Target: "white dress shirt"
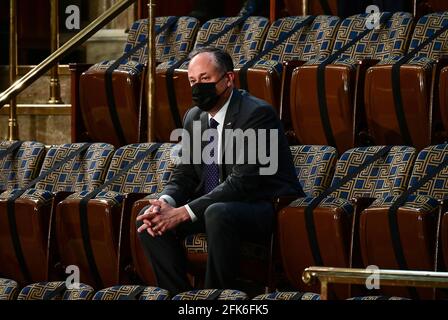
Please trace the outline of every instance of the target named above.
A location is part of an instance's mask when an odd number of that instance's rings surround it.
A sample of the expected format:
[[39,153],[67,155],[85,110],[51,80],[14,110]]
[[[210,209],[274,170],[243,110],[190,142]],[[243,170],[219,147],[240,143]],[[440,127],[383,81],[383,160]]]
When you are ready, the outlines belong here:
[[[212,118],[210,114],[208,116],[209,124],[211,118],[218,122],[217,130],[218,132],[218,163],[221,163],[222,157],[222,150],[221,146],[222,138],[222,133],[225,119],[227,111],[233,92],[232,92],[227,100],[223,106]],[[162,195],[159,199],[163,200],[173,207],[176,207],[176,202],[171,196],[167,195]],[[194,222],[198,219],[188,204],[183,207],[185,207],[189,214],[192,222]]]

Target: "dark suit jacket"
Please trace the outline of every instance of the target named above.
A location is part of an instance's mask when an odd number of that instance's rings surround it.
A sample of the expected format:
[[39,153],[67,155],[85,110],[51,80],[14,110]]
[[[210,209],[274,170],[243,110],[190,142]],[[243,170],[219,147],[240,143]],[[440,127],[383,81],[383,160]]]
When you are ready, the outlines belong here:
[[[256,164],[245,164],[225,163],[219,166],[221,184],[208,194],[203,194],[202,164],[180,164],[176,166],[171,179],[162,193],[173,197],[178,207],[188,203],[190,207],[198,218],[202,217],[207,207],[214,203],[236,201],[252,201],[271,200],[279,196],[290,195],[304,196],[303,192],[297,180],[291,154],[281,123],[272,107],[264,101],[254,97],[245,91],[234,89],[226,114],[222,135],[223,139],[221,144],[223,159],[231,146],[225,138],[224,129],[268,129],[266,136],[269,140],[269,129],[278,129],[278,141],[267,141],[269,143],[278,143],[278,171],[272,175],[260,175],[259,170],[261,166],[257,158]],[[193,143],[193,121],[201,121],[201,132],[208,128],[208,113],[201,111],[197,106],[188,111],[184,119],[184,128],[189,132],[190,140],[184,137],[183,142]],[[233,143],[233,154],[237,155],[236,143]],[[202,142],[202,148],[209,142]],[[245,145],[245,153],[247,153],[247,145]],[[202,141],[195,141],[196,144]]]

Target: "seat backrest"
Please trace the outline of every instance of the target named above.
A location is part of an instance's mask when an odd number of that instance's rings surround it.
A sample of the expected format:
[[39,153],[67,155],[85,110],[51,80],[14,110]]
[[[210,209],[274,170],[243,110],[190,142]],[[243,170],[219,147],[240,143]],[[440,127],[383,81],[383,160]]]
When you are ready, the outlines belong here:
[[99,291],[94,295],[93,300],[157,300],[168,300],[170,297],[169,293],[167,290],[156,287],[143,287],[136,285],[123,285],[119,286],[115,286],[103,289]]
[[[90,146],[85,153],[77,156],[69,161],[59,169],[49,174],[47,177],[36,184],[35,188],[52,192],[62,191],[73,192],[79,192],[93,189],[101,185],[104,181],[108,167],[114,151],[113,145],[102,143],[95,143]],[[45,172],[61,160],[81,147],[85,143],[75,143],[73,144],[66,144],[54,146],[49,149],[45,158],[41,169],[41,173]]]
[[[307,61],[319,57],[328,56],[332,51],[334,40],[340,20],[338,17],[330,16],[317,16],[311,25],[303,28],[290,37],[290,38],[263,57],[263,60],[269,60],[280,61],[297,59]],[[297,16],[295,17],[287,17],[276,20],[270,27],[264,44],[263,49],[270,48],[282,35],[287,33],[292,30],[295,26],[303,22],[309,16]]]
[[[240,60],[249,60],[256,56],[260,51],[263,45],[269,26],[269,20],[264,17],[253,16],[246,19],[242,26],[237,26],[215,41],[210,45],[226,50],[231,56],[235,65],[237,65]],[[198,32],[194,48],[195,49],[202,47],[211,37],[223,30],[226,26],[231,24],[241,17],[237,16],[236,17],[216,18],[208,21],[204,23]],[[186,68],[187,66],[183,64],[182,68]]]
[[[9,190],[24,187],[36,177],[39,172],[41,165],[45,155],[45,147],[42,143],[36,142],[28,141],[23,143],[15,153],[7,155],[7,156],[0,160],[0,190]],[[6,150],[14,141],[0,141],[0,150]]]
[[[415,162],[412,174],[409,183],[409,187],[416,185],[416,183],[432,170],[445,160],[448,156],[448,144],[442,144],[430,146],[420,151]],[[446,199],[448,196],[448,168],[445,168],[414,193],[420,195],[426,195],[434,198],[440,200]]]
[[80,283],[79,288],[75,288],[67,289],[65,281],[55,281],[53,282],[44,282],[34,283],[27,286],[22,289],[17,298],[17,300],[85,300],[90,300],[94,292],[93,288],[87,285]]
[[334,170],[334,168],[337,158],[337,150],[333,147],[327,146],[305,145],[293,146],[290,147],[297,174],[297,177],[306,195],[310,197],[316,197],[326,189],[327,189],[330,184]]
[[[397,12],[389,19],[387,23],[380,25],[379,29],[374,29],[354,45],[340,55],[338,60],[351,59],[357,60],[368,59],[377,59],[382,60],[392,56],[403,55],[407,49],[413,24],[412,15],[409,13]],[[346,18],[341,22],[334,47],[334,52],[342,48],[366,29],[368,14],[359,14]],[[382,13],[382,16],[386,13]]]
[[2,278],[0,278],[0,301],[7,300],[15,300],[18,294],[19,288],[18,284],[16,281],[8,279]]
[[[410,52],[417,47],[428,38],[444,26],[448,24],[448,12],[441,12],[425,15],[419,19],[415,27],[409,49]],[[448,54],[448,31],[446,31],[416,54],[414,61],[423,58],[429,58],[434,60],[438,59],[444,55]]]
[[[217,289],[202,289],[198,290],[193,290],[185,292],[180,293],[173,297],[172,300],[210,300],[213,296],[217,294]],[[221,291],[216,299],[214,296],[214,300],[248,300],[247,294],[241,291],[237,290],[226,289]]]
[[[111,191],[121,193],[152,193],[161,192],[166,184],[170,179],[175,164],[171,159],[171,150],[174,144],[168,143],[164,143],[157,151],[140,162],[119,179],[118,179],[103,191]],[[152,143],[144,143],[140,144],[132,144],[119,148],[115,153],[112,159],[110,167],[107,173],[106,181],[110,179],[133,160],[150,147]]]
[[[379,159],[365,169],[355,177],[330,195],[332,197],[345,199],[349,200],[355,197],[364,197],[383,198],[390,195],[399,195],[406,190],[416,155],[416,151],[414,148],[405,146],[394,146],[390,151],[386,157]],[[335,173],[333,178],[332,185],[337,184],[341,179],[349,174],[382,148],[382,146],[373,146],[351,149],[345,152],[336,163]]]
[[[186,57],[191,50],[199,27],[199,22],[196,18],[184,16],[178,18],[178,21],[171,27],[165,30],[156,36],[155,42],[156,46],[156,64],[171,61],[178,60]],[[142,19],[134,22],[129,31],[124,53],[128,52],[137,45],[146,39],[148,35],[148,19]],[[130,57],[130,60],[143,64],[147,62],[148,54],[147,45],[145,48],[140,49]],[[155,17],[155,25],[156,31],[171,20],[177,19],[173,16]]]

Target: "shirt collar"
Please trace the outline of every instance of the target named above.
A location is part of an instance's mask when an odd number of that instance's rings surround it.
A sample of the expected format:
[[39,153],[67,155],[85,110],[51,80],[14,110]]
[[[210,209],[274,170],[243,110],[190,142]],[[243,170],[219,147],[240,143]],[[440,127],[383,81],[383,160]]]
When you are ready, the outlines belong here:
[[209,123],[211,118],[212,118],[218,122],[220,127],[222,125],[223,125],[228,107],[233,94],[233,91],[232,91],[229,97],[221,109],[216,113],[214,117],[211,117],[208,113],[208,117]]

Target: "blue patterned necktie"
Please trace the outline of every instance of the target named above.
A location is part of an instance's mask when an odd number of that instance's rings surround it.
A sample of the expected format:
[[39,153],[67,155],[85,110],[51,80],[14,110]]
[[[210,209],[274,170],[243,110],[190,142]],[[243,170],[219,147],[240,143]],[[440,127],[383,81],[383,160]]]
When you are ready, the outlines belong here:
[[[218,164],[215,162],[210,164],[203,164],[204,186],[204,194],[208,194],[210,192],[219,185],[219,169]],[[214,159],[214,152],[215,146],[218,146],[218,141],[214,141],[214,137],[212,134],[209,141],[209,146],[214,145],[210,152],[210,157]],[[216,129],[219,124],[217,121],[212,118],[210,120],[210,129]]]

